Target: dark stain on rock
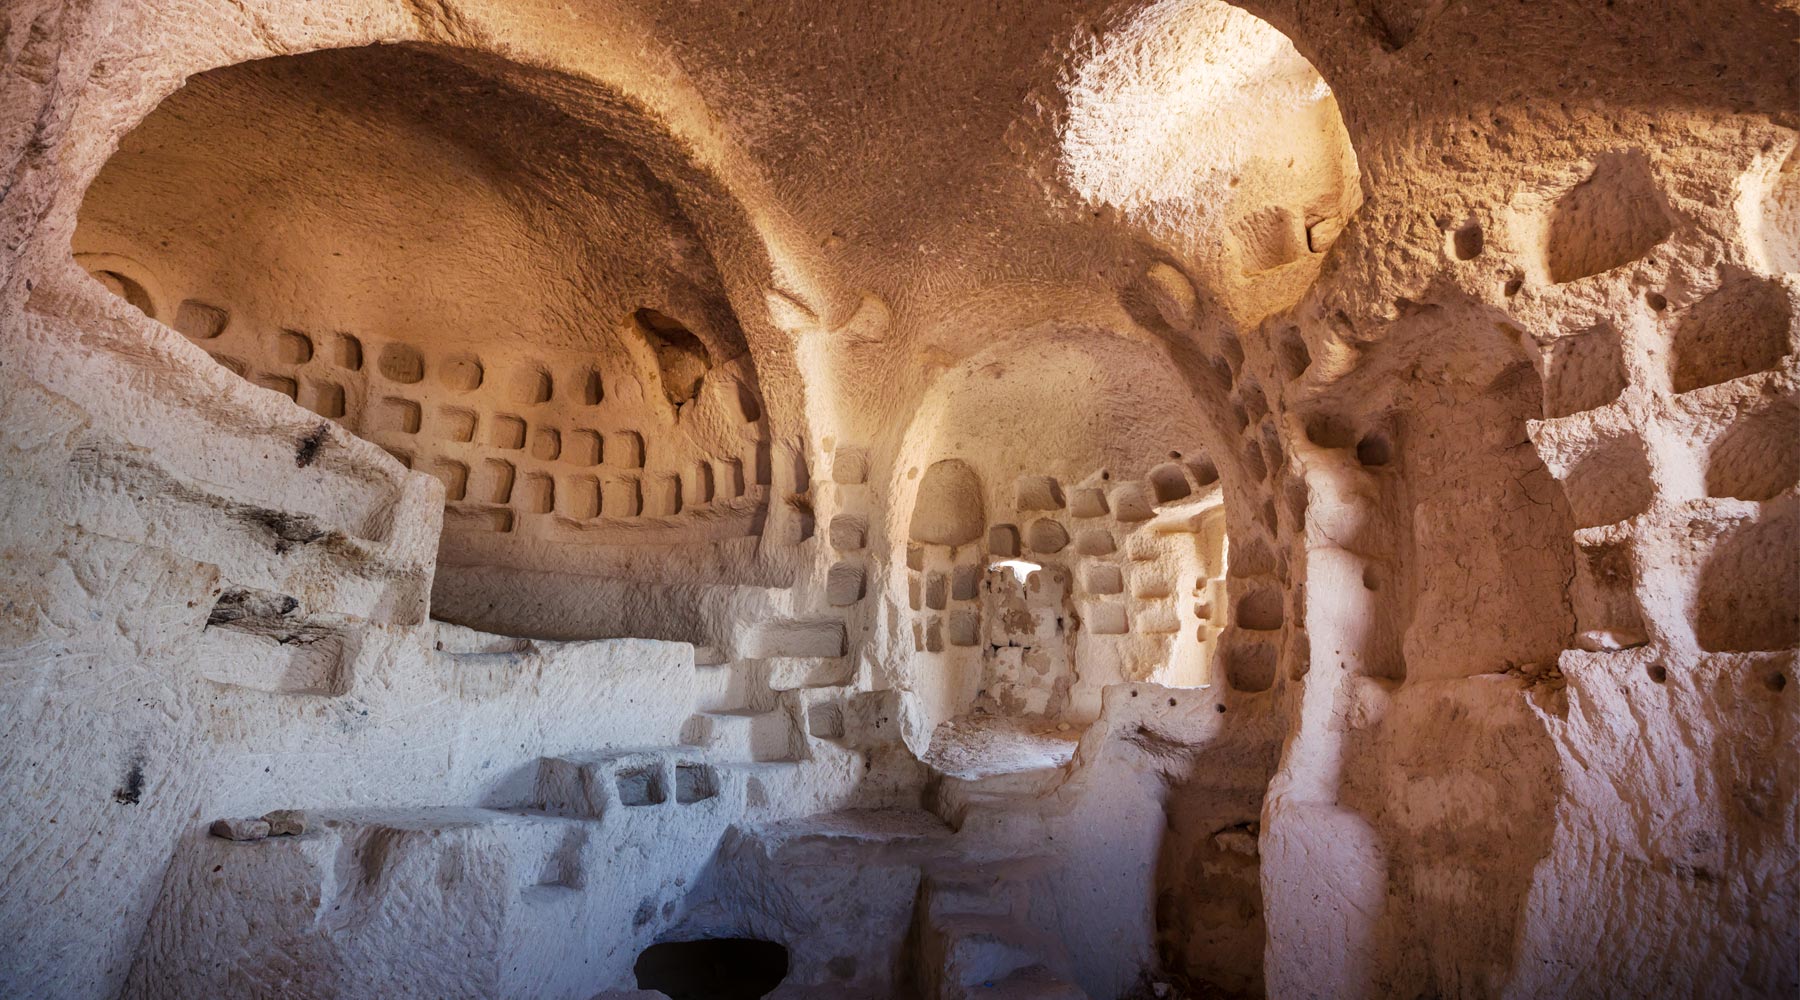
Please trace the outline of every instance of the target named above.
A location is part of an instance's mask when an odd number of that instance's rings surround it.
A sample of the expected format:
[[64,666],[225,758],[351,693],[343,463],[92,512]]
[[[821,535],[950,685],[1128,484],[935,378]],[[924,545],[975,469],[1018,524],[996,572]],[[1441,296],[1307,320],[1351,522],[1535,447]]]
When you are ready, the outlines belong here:
[[314,518],[305,514],[247,507],[235,512],[242,521],[267,531],[277,537],[276,548],[278,552],[285,552],[295,544],[308,544],[323,538],[327,533]]
[[141,755],[134,755],[130,762],[124,784],[113,792],[114,801],[123,804],[138,804],[141,800],[145,779],[143,770],[145,762]]
[[298,467],[304,468],[311,464],[315,459],[329,432],[330,426],[329,422],[322,422],[300,440],[296,450],[296,463]]

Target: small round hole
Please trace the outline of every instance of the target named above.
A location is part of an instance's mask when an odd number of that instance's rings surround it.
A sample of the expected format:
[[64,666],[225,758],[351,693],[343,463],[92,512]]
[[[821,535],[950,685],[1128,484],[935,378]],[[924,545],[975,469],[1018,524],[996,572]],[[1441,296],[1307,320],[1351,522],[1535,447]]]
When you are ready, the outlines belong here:
[[1668,305],[1666,297],[1659,293],[1652,291],[1648,291],[1645,296],[1647,304],[1655,311],[1659,313],[1665,311]]
[[1168,705],[1171,707],[1177,707],[1177,700],[1172,697],[1168,701]]
[[1647,673],[1654,682],[1660,684],[1666,683],[1667,679],[1667,669],[1661,664],[1652,664],[1647,667]]
[[1778,671],[1768,675],[1765,683],[1770,690],[1778,693],[1784,690],[1788,682],[1787,677],[1782,673]]
[[1221,714],[1226,713],[1226,707],[1222,704],[1218,704],[1215,706],[1217,712]]
[[1503,289],[1504,295],[1509,298],[1517,295],[1522,288],[1524,281],[1520,278],[1514,278],[1509,280],[1504,284]]
[[1360,465],[1377,467],[1387,465],[1392,458],[1391,447],[1385,436],[1376,432],[1371,432],[1363,437],[1356,446],[1356,454]]

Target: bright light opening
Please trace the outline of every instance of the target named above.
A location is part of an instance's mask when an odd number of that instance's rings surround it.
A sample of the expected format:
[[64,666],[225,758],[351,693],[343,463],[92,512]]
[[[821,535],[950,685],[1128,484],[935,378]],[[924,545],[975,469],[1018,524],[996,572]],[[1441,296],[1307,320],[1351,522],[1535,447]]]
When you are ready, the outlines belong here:
[[1042,569],[1042,565],[1022,559],[1007,559],[994,562],[988,566],[990,570],[1005,570],[1011,572],[1021,586],[1025,585],[1031,574]]

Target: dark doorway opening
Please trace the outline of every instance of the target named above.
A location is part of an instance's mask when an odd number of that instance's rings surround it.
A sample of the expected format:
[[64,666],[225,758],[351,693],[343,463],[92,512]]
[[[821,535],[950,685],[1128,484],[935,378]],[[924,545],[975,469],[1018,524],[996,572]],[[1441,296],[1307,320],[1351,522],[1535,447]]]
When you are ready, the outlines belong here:
[[638,988],[659,990],[674,1000],[759,1000],[781,983],[788,971],[788,949],[774,942],[744,938],[720,938],[655,944],[641,953],[634,969]]

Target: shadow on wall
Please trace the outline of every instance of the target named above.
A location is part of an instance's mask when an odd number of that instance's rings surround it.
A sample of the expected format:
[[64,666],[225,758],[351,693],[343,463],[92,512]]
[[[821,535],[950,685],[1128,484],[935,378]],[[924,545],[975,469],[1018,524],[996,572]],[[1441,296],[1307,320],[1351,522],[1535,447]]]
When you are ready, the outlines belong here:
[[1768,504],[1762,521],[1746,520],[1725,530],[1714,542],[1699,579],[1695,631],[1701,648],[1707,652],[1787,650],[1800,645],[1800,499],[1790,494]]
[[[1384,993],[1409,996],[1483,996],[1512,975],[1538,863],[1549,855],[1556,828],[1555,808],[1562,795],[1560,763],[1553,739],[1512,683],[1437,688],[1433,695],[1394,698],[1379,724],[1352,734],[1344,752],[1364,765],[1347,771],[1340,800],[1380,830],[1387,879],[1386,900],[1370,934],[1374,962],[1369,981],[1383,984]],[[1479,822],[1451,802],[1481,803]]]
[[[1261,885],[1260,808],[1274,764],[1272,752],[1262,768],[1228,768],[1229,773],[1199,775],[1170,788],[1166,803],[1167,823],[1157,862],[1156,932],[1159,962],[1166,973],[1183,977],[1196,996],[1252,997],[1264,995],[1263,955],[1268,942]],[[1233,784],[1233,778],[1261,779]]]
[[[379,445],[403,465],[442,480],[447,506],[437,579],[450,585],[439,615],[517,634],[547,633],[528,606],[489,615],[481,598],[518,574],[546,570],[605,576],[619,569],[606,547],[658,546],[661,579],[691,583],[745,576],[755,546],[731,543],[760,533],[770,482],[770,435],[754,367],[705,243],[662,171],[692,186],[708,182],[665,151],[634,109],[596,87],[470,53],[413,45],[378,45],[259,60],[197,74],[128,133],[85,194],[72,246],[79,263],[108,289],[189,338],[227,369]],[[559,634],[581,634],[579,623],[555,622]]]

